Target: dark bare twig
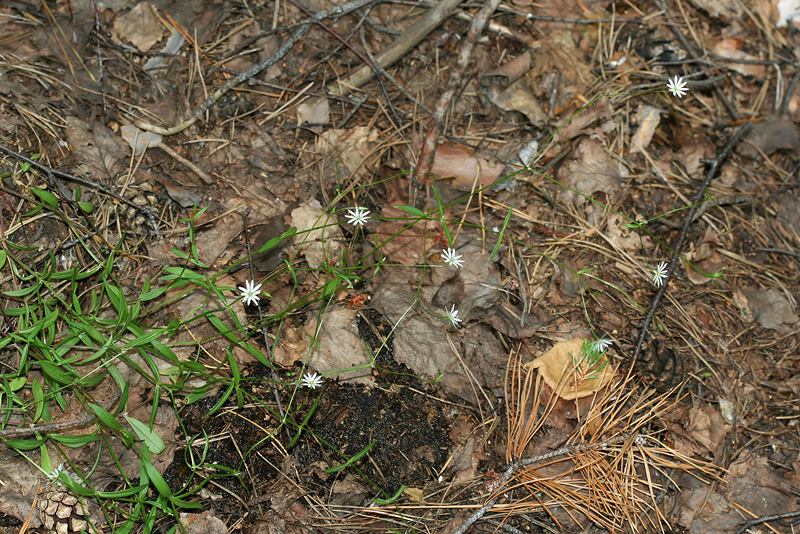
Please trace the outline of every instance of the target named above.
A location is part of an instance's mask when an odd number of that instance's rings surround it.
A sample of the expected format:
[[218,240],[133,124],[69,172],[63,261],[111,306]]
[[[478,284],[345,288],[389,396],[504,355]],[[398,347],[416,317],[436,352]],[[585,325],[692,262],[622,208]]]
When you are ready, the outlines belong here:
[[800,511],[795,511],[793,512],[764,516],[746,521],[735,534],[744,534],[749,529],[756,525],[768,522],[800,517]]
[[[388,46],[375,56],[378,64],[386,69],[406,54],[412,48],[418,44],[434,29],[442,23],[462,0],[441,0]],[[328,85],[329,92],[333,95],[343,96],[349,93],[353,87],[360,87],[369,80],[372,75],[372,69],[365,65],[353,72],[344,82],[334,81]]]
[[422,102],[417,100],[414,96],[381,66],[367,46],[363,26],[360,33],[360,39],[365,52],[372,62],[377,70],[401,92],[404,96],[418,107],[433,116],[433,111]]
[[297,42],[301,40],[310,29],[315,21],[334,16],[339,16],[357,10],[375,2],[377,0],[353,0],[353,1],[334,6],[328,9],[318,12],[311,20],[299,25],[295,32],[289,36],[280,48],[268,58],[261,62],[255,64],[224,84],[198,106],[190,118],[177,125],[170,128],[164,128],[140,121],[135,124],[138,128],[165,136],[173,135],[184,130],[193,124],[225,94],[232,88],[253,77],[285,57]]
[[[624,434],[620,434],[602,443],[594,444],[577,444],[565,446],[551,452],[534,457],[515,460],[506,466],[498,482],[498,488],[502,488],[514,475],[516,471],[522,467],[538,464],[544,461],[557,457],[562,456],[589,449],[602,449],[608,446],[619,442],[628,437]],[[490,511],[499,499],[503,492],[498,492],[498,496],[488,502],[465,521],[453,534],[464,534],[469,527]]]
[[800,258],[800,253],[798,252],[777,248],[767,247],[757,247],[756,250],[764,252],[774,253],[779,254],[788,255],[796,258]]
[[[29,436],[38,432],[43,433],[52,432],[79,427],[89,423],[97,417],[95,413],[88,413],[78,418],[65,421],[60,421],[48,423],[33,424],[21,427],[0,430],[0,439],[14,439]],[[119,400],[121,393],[119,389],[115,387],[114,392],[111,399],[103,406],[104,410],[109,411],[114,404]]]
[[[696,59],[701,59],[697,53],[695,48],[687,39],[679,29],[677,24],[673,18],[667,5],[665,0],[656,0],[658,7],[664,11],[669,26],[674,35],[679,39],[689,55]],[[718,85],[714,85],[715,94],[722,101],[733,121],[738,121],[739,117],[734,107],[726,97]]]
[[115,193],[101,184],[91,181],[63,171],[59,171],[14,151],[0,143],[0,151],[5,152],[6,154],[26,163],[49,176],[62,178],[68,181],[91,188],[107,195],[133,208],[147,217],[153,228],[156,236],[160,238],[158,227],[151,209],[144,206],[140,206],[129,200]]
[[412,175],[410,182],[409,201],[411,205],[421,209],[420,189],[423,181],[432,168],[438,140],[444,121],[445,116],[456,90],[460,87],[464,73],[469,63],[476,42],[501,0],[487,0],[487,2],[475,16],[465,37],[458,55],[456,66],[451,73],[445,90],[438,100],[434,113],[433,121],[426,134],[416,170]]
[[780,115],[784,116],[788,115],[788,108],[792,95],[796,90],[800,81],[800,69],[794,75],[791,82],[788,87],[781,106],[779,111]]
[[402,120],[399,116],[389,96],[381,75],[381,71],[377,67],[377,63],[370,58],[366,56],[349,43],[346,39],[341,36],[334,30],[319,19],[317,19],[311,11],[296,0],[289,0],[290,2],[312,18],[315,22],[318,25],[333,36],[356,55],[359,59],[371,68],[381,88],[383,94],[386,100],[390,110],[398,126],[402,126]]
[[669,281],[680,258],[680,254],[691,223],[698,208],[712,179],[716,174],[720,166],[727,158],[734,147],[751,127],[751,123],[747,121],[725,145],[715,159],[711,160],[709,169],[687,213],[677,242],[672,251],[672,256],[666,272],[666,277],[658,290],[642,323],[634,351],[628,367],[627,376],[630,376],[640,353],[651,322],[658,306],[668,286]]

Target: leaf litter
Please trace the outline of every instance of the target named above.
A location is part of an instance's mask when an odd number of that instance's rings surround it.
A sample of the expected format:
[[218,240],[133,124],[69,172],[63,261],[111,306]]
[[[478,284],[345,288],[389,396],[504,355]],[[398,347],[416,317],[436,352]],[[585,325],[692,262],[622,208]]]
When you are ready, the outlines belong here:
[[[422,187],[427,201],[422,221],[406,210],[410,179],[395,172],[413,167],[418,150],[393,113],[421,129],[415,106],[381,75],[363,89],[366,101],[309,96],[361,60],[345,49],[319,60],[338,43],[317,27],[292,52],[291,61],[276,63],[220,100],[210,114],[170,140],[170,145],[213,178],[207,184],[158,150],[146,150],[126,133],[132,117],[175,123],[234,73],[276,52],[267,6],[256,5],[240,27],[217,23],[234,13],[196,3],[108,6],[96,14],[81,1],[71,15],[59,4],[56,18],[3,18],[8,50],[22,54],[33,70],[13,70],[0,81],[1,112],[26,153],[39,152],[49,164],[126,191],[162,189],[159,220],[169,238],[159,242],[145,238],[122,263],[132,299],[143,275],[157,280],[160,268],[188,265],[169,250],[175,248],[200,263],[234,271],[216,279],[220,287],[234,288],[253,276],[235,262],[294,227],[296,234],[254,261],[264,281],[263,310],[227,304],[198,290],[169,293],[176,300],[147,316],[152,325],[185,320],[169,341],[180,362],[201,363],[227,381],[238,366],[258,407],[239,401],[222,402],[224,389],[200,381],[187,384],[205,391],[192,402],[157,394],[141,371],[149,368],[173,379],[173,362],[134,356],[118,370],[132,386],[129,411],[173,445],[152,461],[176,487],[187,481],[180,440],[206,429],[240,442],[211,444],[210,454],[224,466],[239,467],[242,449],[263,454],[267,462],[246,460],[250,481],[222,486],[255,507],[271,498],[275,525],[350,520],[364,531],[388,528],[387,513],[419,521],[414,505],[437,503],[423,514],[434,530],[466,516],[447,507],[477,506],[498,495],[494,518],[511,521],[524,512],[568,530],[595,524],[616,532],[637,524],[638,503],[673,496],[680,505],[673,517],[650,516],[641,525],[657,532],[672,522],[694,531],[733,532],[742,519],[737,510],[764,515],[790,509],[788,480],[798,476],[791,460],[747,448],[731,456],[725,447],[766,441],[770,432],[749,433],[758,420],[777,430],[772,454],[797,448],[791,402],[797,363],[792,342],[797,323],[792,257],[779,251],[796,244],[794,207],[784,194],[778,210],[751,196],[754,190],[776,191],[787,185],[796,134],[790,114],[763,121],[739,150],[759,169],[743,180],[724,168],[715,194],[751,194],[747,210],[737,205],[715,205],[695,225],[687,267],[668,286],[675,298],[659,317],[661,342],[647,348],[650,362],[669,362],[673,348],[694,362],[692,407],[649,413],[613,369],[631,352],[631,330],[651,297],[646,267],[667,259],[676,228],[657,220],[640,227],[588,200],[649,218],[682,207],[717,140],[711,92],[695,85],[680,106],[655,94],[639,107],[628,107],[617,95],[633,84],[655,86],[672,67],[638,63],[653,30],[667,43],[661,53],[681,48],[658,17],[628,24],[637,10],[624,8],[617,40],[608,40],[605,23],[536,22],[543,40],[514,39],[531,21],[511,10],[492,22],[514,27],[500,38],[504,53],[479,44],[473,55],[476,71],[501,78],[488,86],[471,79],[453,105],[452,121]],[[691,17],[720,19],[702,28],[736,77],[726,86],[742,109],[758,109],[748,76],[766,77],[759,55],[746,39],[721,32],[758,35],[763,29],[735,24],[737,6],[704,2]],[[431,107],[443,84],[438,61],[451,68],[463,26],[437,29],[394,67],[392,77]],[[559,130],[538,163],[578,194],[531,176],[484,189],[516,167],[504,162],[534,139],[543,141],[588,99],[606,93]],[[619,344],[579,394],[559,386],[560,377],[572,374],[588,327],[604,330]],[[492,488],[490,471],[513,459],[556,451],[566,443],[574,447],[558,461],[517,473],[514,487]],[[417,13],[382,4],[374,12],[366,37],[377,50],[394,40],[379,24],[406,30]],[[294,451],[281,451],[276,400],[295,407],[294,423],[309,415],[308,431]],[[542,413],[522,408],[535,398],[513,395],[506,374],[517,351],[528,365],[519,372],[539,386]],[[129,222],[85,187],[105,218],[95,221],[98,242],[117,243]],[[232,497],[216,517],[185,515],[184,523],[223,533],[244,508]],[[571,12],[514,4],[538,15],[602,20],[616,14],[604,3]],[[681,481],[682,492],[674,492],[665,466],[724,480],[714,487]],[[25,244],[35,250],[73,239],[42,222]],[[375,220],[356,231],[344,225],[339,210],[366,205]],[[9,469],[8,487],[31,490],[36,472],[28,462]],[[326,375],[321,391],[296,390],[292,385],[307,368]],[[615,481],[636,478],[633,500],[603,501]],[[6,497],[2,513],[23,519],[33,496]],[[326,473],[368,447],[374,447],[355,463],[366,475]],[[453,245],[465,259],[461,270],[444,266],[439,251]],[[511,431],[525,416],[542,424],[527,442]],[[73,463],[87,465],[103,453],[89,447],[70,452]],[[210,204],[186,239],[187,207]],[[511,77],[500,68],[509,56],[534,60]],[[138,456],[127,451],[120,462],[131,481],[138,478]],[[455,304],[465,325],[455,330],[442,317]],[[387,493],[397,491],[399,508],[370,506]],[[251,344],[248,351],[220,333],[220,324]],[[104,61],[105,79],[88,43],[119,62]],[[120,483],[112,462],[103,456],[101,474]],[[280,484],[287,472],[314,496]],[[733,457],[725,474],[703,463]],[[288,4],[280,24],[306,16]],[[19,241],[20,225],[4,222],[4,235]],[[59,62],[60,79],[34,61]],[[91,95],[64,90],[64,83],[92,88]],[[349,18],[330,21],[333,31],[346,31]],[[276,447],[264,452],[255,445],[269,435]],[[777,141],[762,133],[771,128],[781,132]],[[217,502],[222,498],[210,489],[202,497]],[[435,192],[451,204],[438,210]],[[3,199],[2,217],[16,211]],[[176,411],[187,434],[176,433]],[[319,303],[295,300],[325,294]],[[3,68],[19,64],[2,54]],[[253,360],[275,363],[273,373]],[[139,68],[151,75],[132,81]],[[612,76],[600,66],[618,64]],[[468,203],[462,195],[480,189]],[[320,436],[335,448],[319,447]]]

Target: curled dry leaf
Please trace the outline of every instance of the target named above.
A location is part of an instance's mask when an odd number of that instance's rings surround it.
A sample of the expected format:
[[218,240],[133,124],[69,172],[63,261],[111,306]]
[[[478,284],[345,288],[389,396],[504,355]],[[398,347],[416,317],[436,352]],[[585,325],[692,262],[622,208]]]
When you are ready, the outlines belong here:
[[338,258],[342,244],[343,236],[335,218],[324,210],[317,200],[312,201],[295,209],[291,213],[292,225],[298,229],[293,241],[306,259],[311,268],[316,269],[325,264],[328,259],[333,260]]
[[647,105],[640,105],[637,112],[636,121],[638,125],[638,129],[631,139],[631,154],[643,152],[648,147],[657,128],[660,122],[661,109]]
[[129,42],[142,52],[146,52],[163,37],[165,30],[159,22],[153,5],[148,2],[141,2],[127,13],[117,18],[113,25],[113,35],[119,40]]
[[[728,37],[717,42],[712,49],[713,53],[724,58],[735,60],[742,60],[749,61],[762,59],[740,50],[740,48],[745,42],[743,39]],[[751,64],[745,63],[729,63],[728,68],[736,71],[745,76],[751,76],[758,79],[763,79],[766,75],[766,70],[764,65]]]
[[533,361],[525,365],[528,370],[536,369],[550,388],[563,399],[572,400],[592,395],[610,383],[614,375],[614,371],[605,355],[601,356],[590,369],[586,369],[581,364],[580,359],[584,342],[584,338],[574,338],[556,344],[547,352]]

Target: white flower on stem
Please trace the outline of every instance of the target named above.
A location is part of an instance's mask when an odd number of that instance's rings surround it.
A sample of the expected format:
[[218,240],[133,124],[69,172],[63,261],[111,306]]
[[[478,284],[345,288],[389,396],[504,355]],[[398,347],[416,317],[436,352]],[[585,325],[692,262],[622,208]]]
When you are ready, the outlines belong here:
[[315,372],[311,373],[310,372],[305,374],[301,380],[303,386],[313,389],[317,387],[322,385],[323,378]]
[[591,342],[591,346],[593,351],[598,354],[606,351],[613,343],[610,339],[602,338]]
[[674,79],[668,81],[667,85],[668,91],[679,98],[683,96],[688,93],[687,83],[683,81],[682,77],[675,76]]
[[458,255],[455,249],[451,248],[443,249],[443,254],[442,258],[445,263],[451,266],[458,268],[464,263],[464,260],[461,260],[462,255]]
[[665,262],[661,262],[656,268],[652,270],[653,274],[652,281],[656,287],[660,287],[666,282],[667,276],[667,270],[668,264]]
[[346,216],[348,223],[354,226],[364,225],[370,218],[368,215],[371,212],[362,207],[357,207],[352,210],[348,210]]
[[259,293],[262,286],[262,284],[258,284],[256,285],[254,280],[246,280],[244,288],[240,288],[241,295],[243,299],[243,304],[257,304],[260,299]]
[[47,476],[47,477],[50,481],[54,481],[58,479],[61,471],[67,472],[66,471],[62,462],[61,464],[53,469]]
[[458,310],[455,309],[455,305],[452,305],[451,309],[447,311],[446,319],[451,323],[453,327],[458,328],[460,323],[462,322],[462,319],[458,318]]

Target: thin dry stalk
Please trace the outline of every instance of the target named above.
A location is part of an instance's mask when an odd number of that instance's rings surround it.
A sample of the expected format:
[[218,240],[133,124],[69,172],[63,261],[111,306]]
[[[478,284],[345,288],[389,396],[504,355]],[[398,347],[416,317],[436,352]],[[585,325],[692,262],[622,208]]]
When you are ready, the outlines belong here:
[[[658,396],[654,390],[636,391],[629,378],[608,387],[595,398],[587,414],[568,441],[569,445],[544,458],[515,460],[504,475],[504,481],[492,495],[483,510],[510,513],[526,510],[544,510],[556,521],[555,508],[559,508],[578,525],[588,520],[611,531],[649,526],[663,532],[669,525],[665,515],[657,506],[668,484],[674,484],[667,471],[673,469],[690,472],[696,476],[719,477],[719,470],[711,464],[695,461],[666,446],[644,429],[655,426],[661,416],[675,406],[674,390]],[[518,359],[510,354],[507,375],[508,418],[510,455],[519,454],[534,436],[551,411],[551,403],[536,417],[541,406],[541,387],[532,372],[523,378]],[[510,502],[498,504],[501,498],[508,498]],[[576,370],[567,368],[567,377]]]
[[508,445],[506,451],[506,461],[510,462],[522,456],[527,446],[541,428],[555,404],[557,397],[552,394],[540,417],[539,413],[542,402],[542,392],[543,380],[538,373],[530,372],[523,372],[518,350],[509,353],[504,390],[508,405],[506,412],[508,431]]

